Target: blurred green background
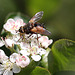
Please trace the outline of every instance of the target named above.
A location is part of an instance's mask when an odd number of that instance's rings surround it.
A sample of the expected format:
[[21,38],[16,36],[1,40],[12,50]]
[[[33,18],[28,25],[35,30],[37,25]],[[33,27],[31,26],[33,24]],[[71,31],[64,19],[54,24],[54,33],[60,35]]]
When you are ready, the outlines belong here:
[[50,31],[51,31],[52,35],[49,37],[51,38],[55,41],[62,38],[68,39],[75,40],[75,0],[0,0],[0,32],[4,23],[5,18],[9,13],[16,12],[20,12],[24,14],[29,16],[30,18],[36,13],[40,11],[44,11],[44,15],[42,19],[39,21],[42,23],[44,23],[46,28]]

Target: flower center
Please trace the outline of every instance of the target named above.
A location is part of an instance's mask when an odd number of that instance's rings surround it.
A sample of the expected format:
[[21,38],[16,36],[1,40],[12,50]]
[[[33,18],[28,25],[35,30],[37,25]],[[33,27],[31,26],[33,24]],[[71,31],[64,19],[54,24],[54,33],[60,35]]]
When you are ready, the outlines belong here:
[[14,24],[11,29],[11,30],[15,30],[18,29],[18,25]]
[[31,49],[30,47],[30,54],[32,55],[36,55],[37,53],[37,48],[36,47],[32,47]]
[[6,62],[5,65],[5,69],[9,68],[12,69],[13,65],[14,64],[10,62]]

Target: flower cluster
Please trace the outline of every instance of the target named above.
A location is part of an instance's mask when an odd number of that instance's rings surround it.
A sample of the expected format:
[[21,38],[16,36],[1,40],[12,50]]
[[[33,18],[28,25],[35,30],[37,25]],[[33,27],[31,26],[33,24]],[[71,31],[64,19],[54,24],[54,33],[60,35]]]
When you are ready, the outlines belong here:
[[[30,37],[30,34],[24,34],[23,37],[25,38],[21,38],[20,33],[15,31],[18,31],[20,27],[25,25],[27,23],[24,23],[22,19],[15,19],[17,20],[12,19],[8,19],[6,23],[5,23],[3,27],[5,32],[12,34],[10,35],[6,35],[6,36],[5,38],[1,37],[0,43],[0,47],[4,46],[3,45],[7,46],[5,47],[8,48],[12,53],[9,57],[6,55],[2,49],[0,49],[0,75],[2,74],[5,75],[13,75],[13,73],[19,73],[21,70],[21,68],[24,68],[30,64],[31,60],[38,61],[40,61],[43,54],[44,55],[46,54],[46,50],[48,47],[53,41],[52,39],[48,40],[50,39],[46,36],[41,36],[40,34],[32,34]],[[14,46],[18,46],[17,47],[15,50]],[[38,37],[36,36],[38,35]],[[38,38],[38,40],[36,39]]]

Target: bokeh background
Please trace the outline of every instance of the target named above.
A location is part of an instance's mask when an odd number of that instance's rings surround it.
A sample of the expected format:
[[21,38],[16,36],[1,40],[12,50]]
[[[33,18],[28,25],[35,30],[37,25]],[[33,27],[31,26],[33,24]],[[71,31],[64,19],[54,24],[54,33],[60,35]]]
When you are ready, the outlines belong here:
[[44,23],[46,28],[50,31],[51,31],[52,35],[50,36],[49,37],[53,39],[55,41],[59,39],[65,38],[66,39],[75,40],[75,0],[0,0],[0,32],[1,30],[5,20],[5,18],[9,13],[16,12],[20,12],[30,17],[30,18],[36,13],[40,11],[44,11],[44,15],[42,19],[39,21],[42,23]]

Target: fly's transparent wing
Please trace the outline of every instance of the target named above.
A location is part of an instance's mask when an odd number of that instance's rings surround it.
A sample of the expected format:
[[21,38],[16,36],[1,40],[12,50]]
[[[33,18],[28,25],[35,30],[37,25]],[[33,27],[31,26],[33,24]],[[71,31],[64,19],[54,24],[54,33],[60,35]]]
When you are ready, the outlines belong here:
[[34,23],[38,21],[42,18],[43,14],[43,11],[41,11],[37,13],[30,19],[29,23]]
[[41,34],[49,36],[50,34],[51,36],[51,32],[50,32],[44,28],[40,26],[35,26],[37,27],[33,27],[33,29],[31,29],[32,32]]

